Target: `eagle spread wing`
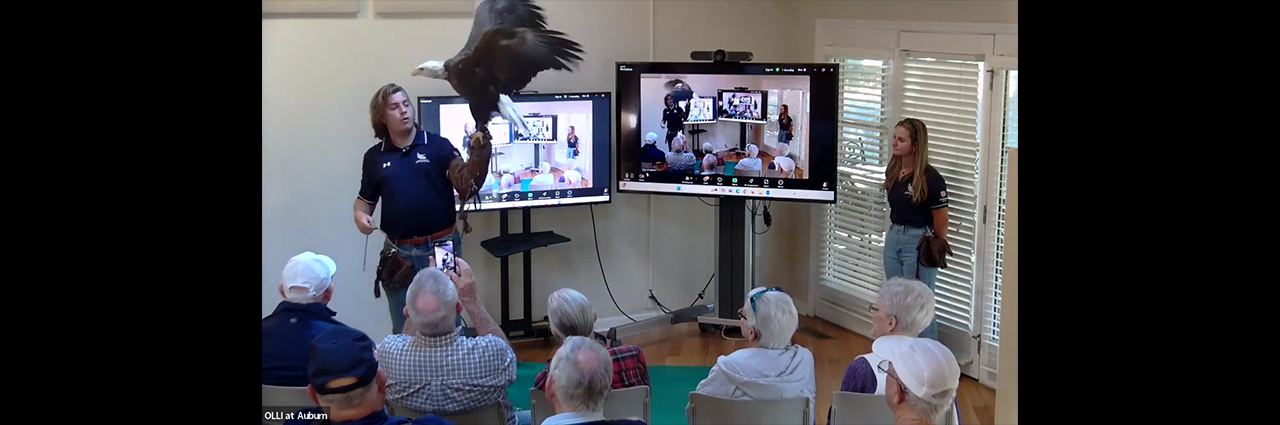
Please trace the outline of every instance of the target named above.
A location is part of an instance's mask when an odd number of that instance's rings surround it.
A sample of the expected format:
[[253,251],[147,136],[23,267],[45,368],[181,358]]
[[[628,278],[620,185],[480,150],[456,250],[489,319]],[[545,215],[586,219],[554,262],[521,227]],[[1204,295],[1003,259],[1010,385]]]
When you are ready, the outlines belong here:
[[471,32],[466,43],[459,53],[461,55],[473,51],[475,47],[480,41],[486,31],[495,27],[503,27],[541,29],[546,29],[546,20],[542,8],[531,0],[484,0],[476,11]]
[[579,44],[566,38],[564,33],[548,29],[496,27],[486,31],[470,56],[477,68],[488,70],[497,77],[496,86],[498,93],[509,95],[523,89],[537,74],[547,70],[571,70],[570,64],[583,60],[579,54],[583,52]]
[[687,83],[680,79],[673,79],[664,83],[664,87],[671,96],[673,101],[678,103],[688,101],[697,97],[694,93],[693,89]]

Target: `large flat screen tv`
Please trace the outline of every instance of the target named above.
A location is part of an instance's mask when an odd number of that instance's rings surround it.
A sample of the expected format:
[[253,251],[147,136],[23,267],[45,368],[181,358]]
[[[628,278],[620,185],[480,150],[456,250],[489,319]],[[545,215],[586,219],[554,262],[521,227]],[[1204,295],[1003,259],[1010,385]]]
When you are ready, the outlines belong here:
[[[730,63],[618,62],[616,67],[618,192],[694,196],[739,197],[768,200],[826,203],[836,202],[837,150],[837,123],[839,95],[839,73],[838,64]],[[689,97],[688,105],[709,97],[717,111],[714,123],[694,123],[679,104]],[[778,118],[785,107],[790,118],[790,132],[785,132]]]
[[[534,134],[522,135],[512,129],[512,124],[496,115],[487,126],[493,138],[494,152],[489,165],[489,174],[479,194],[480,199],[479,210],[484,211],[538,207],[610,203],[611,151],[611,94],[606,92],[562,93],[512,95],[515,105]],[[476,128],[466,100],[458,96],[429,96],[418,98],[419,123],[424,130],[437,133],[451,142],[465,158],[469,156],[468,137]],[[469,203],[465,210],[476,210],[476,206]]]

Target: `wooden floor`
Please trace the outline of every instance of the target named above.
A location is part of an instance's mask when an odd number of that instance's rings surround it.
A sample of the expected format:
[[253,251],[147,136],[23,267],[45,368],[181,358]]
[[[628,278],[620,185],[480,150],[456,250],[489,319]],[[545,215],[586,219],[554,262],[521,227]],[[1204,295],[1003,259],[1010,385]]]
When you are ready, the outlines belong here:
[[[821,340],[798,332],[792,341],[809,349],[814,353],[817,382],[816,418],[818,425],[825,425],[832,394],[838,390],[847,365],[856,355],[870,352],[871,341],[867,338],[820,319],[812,317],[801,317],[801,327],[811,327],[830,335],[831,339]],[[694,366],[712,366],[720,355],[726,355],[737,349],[750,347],[746,342],[724,340],[719,332],[699,333],[696,323],[674,325],[667,331],[655,331],[627,338],[624,342],[639,345],[644,351],[648,365]],[[994,423],[995,391],[966,376],[962,378],[958,394],[961,423],[967,425],[990,425]],[[554,348],[540,342],[516,343],[517,360],[531,362],[546,362],[554,353]]]

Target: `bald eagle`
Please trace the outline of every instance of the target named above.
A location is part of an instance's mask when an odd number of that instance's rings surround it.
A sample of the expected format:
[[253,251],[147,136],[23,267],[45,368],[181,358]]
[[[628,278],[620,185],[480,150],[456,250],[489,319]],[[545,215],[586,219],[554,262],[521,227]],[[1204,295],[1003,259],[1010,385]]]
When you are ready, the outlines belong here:
[[525,88],[536,75],[545,70],[563,70],[572,72],[570,65],[581,61],[582,47],[561,32],[547,28],[543,9],[531,0],[484,0],[477,8],[470,35],[465,45],[457,55],[443,62],[433,60],[425,62],[414,69],[411,75],[446,80],[458,94],[468,100],[477,131],[488,133],[487,125],[495,112],[514,125],[516,131],[528,136],[531,132],[509,96]]
[[684,102],[699,98],[690,86],[681,79],[673,79],[664,83],[664,87],[671,96],[672,100],[678,105]]

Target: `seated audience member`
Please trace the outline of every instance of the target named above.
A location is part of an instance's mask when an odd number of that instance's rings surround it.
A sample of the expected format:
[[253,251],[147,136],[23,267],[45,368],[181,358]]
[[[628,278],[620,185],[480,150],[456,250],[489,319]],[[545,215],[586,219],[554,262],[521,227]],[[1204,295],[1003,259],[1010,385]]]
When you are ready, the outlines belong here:
[[785,143],[778,144],[774,159],[770,166],[771,169],[775,169],[779,171],[780,177],[789,178],[795,178],[795,170],[796,164],[792,156],[789,155],[789,144]]
[[326,306],[333,294],[332,281],[337,265],[330,257],[307,251],[291,258],[284,267],[279,291],[284,299],[269,316],[262,318],[262,384],[275,386],[304,387],[308,384],[307,366],[311,341],[319,334],[335,326],[346,326],[333,318],[337,313]]
[[877,366],[886,376],[886,403],[895,416],[895,424],[938,424],[954,403],[961,373],[956,359],[950,350],[936,340],[898,335],[887,335],[874,340],[872,352],[883,359]]
[[530,191],[551,190],[555,188],[555,178],[551,172],[551,165],[547,162],[542,162],[539,168],[539,172],[532,180],[529,186]]
[[693,174],[697,167],[697,158],[693,153],[689,152],[685,136],[681,132],[672,142],[672,149],[674,150],[666,155],[666,160],[669,171],[674,173],[687,174]]
[[593,425],[645,425],[644,421],[638,418],[606,420],[603,413],[605,400],[611,388],[611,381],[614,375],[609,354],[604,347],[589,338],[580,336],[569,336],[551,359],[546,392],[546,397],[556,413],[543,421],[541,425],[565,425],[570,424]]
[[[592,309],[589,300],[582,294],[574,289],[562,288],[552,293],[548,299],[548,316],[552,335],[561,340],[576,336],[592,338],[603,346],[607,346],[608,340],[593,331],[597,316]],[[642,351],[638,346],[627,344],[607,349],[613,364],[613,374],[612,389],[621,389],[650,384],[646,361]],[[534,389],[544,390],[549,367],[535,376]]]
[[[459,414],[500,402],[506,414],[506,425],[518,424],[505,390],[516,381],[516,357],[505,335],[485,308],[478,295],[470,267],[462,258],[454,257],[457,273],[446,273],[434,267],[425,268],[416,275],[407,291],[404,313],[407,318],[403,334],[388,335],[378,346],[378,356],[388,380],[387,389],[388,399],[406,408],[442,415]],[[472,320],[477,337],[465,337],[455,318],[465,309]]]
[[504,192],[511,191],[519,191],[519,186],[514,186],[516,182],[515,178],[512,174],[508,173],[504,173],[501,178],[500,183],[500,190]]
[[665,154],[656,144],[658,140],[658,135],[653,132],[647,133],[641,149],[640,162],[646,164],[658,164],[665,161]]
[[753,144],[748,144],[747,149],[747,157],[739,160],[738,164],[735,167],[735,174],[736,170],[751,171],[761,171],[762,167],[763,167],[762,160],[758,158],[759,151],[759,147]]
[[715,170],[720,164],[719,158],[717,156],[712,150],[713,149],[712,144],[708,142],[703,144],[703,149],[706,153],[703,158],[700,169],[702,174],[715,174]]
[[[896,277],[888,280],[882,285],[876,302],[870,306],[872,313],[872,325],[871,334],[872,340],[887,335],[917,336],[933,319],[935,312],[935,303],[933,291],[920,281]],[[848,366],[841,384],[840,391],[871,394],[884,394],[885,375],[875,367],[882,359],[873,352],[856,357]]]
[[[749,292],[746,302],[739,312],[739,324],[745,338],[756,347],[740,349],[726,356],[720,356],[707,377],[696,386],[696,392],[732,399],[769,400],[803,397],[809,398],[809,411],[812,412],[816,393],[816,384],[813,354],[807,349],[790,342],[798,326],[798,314],[791,297],[780,289],[759,287]],[[814,421],[812,413],[808,421],[812,425]]]
[[327,417],[327,419],[291,419],[285,421],[285,425],[327,425],[331,424],[374,425],[451,425],[440,416],[428,415],[415,419],[387,415],[385,410],[386,376],[379,370],[372,340],[364,332],[344,326],[331,328],[318,336],[309,344],[308,396],[321,407],[305,409],[300,412],[315,417]]
[[[935,304],[933,292],[923,282],[896,277],[888,280],[882,284],[877,301],[869,306],[873,316],[871,334],[872,340],[887,335],[917,336],[933,320]],[[846,368],[839,391],[885,395],[885,383],[886,375],[876,367],[882,359],[874,353],[867,353],[856,357]]]

